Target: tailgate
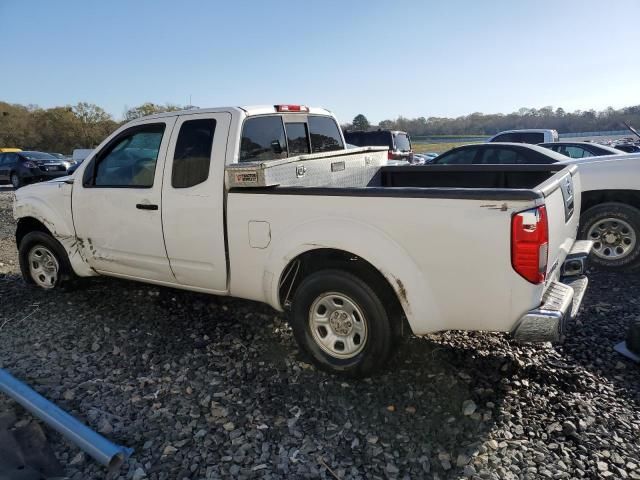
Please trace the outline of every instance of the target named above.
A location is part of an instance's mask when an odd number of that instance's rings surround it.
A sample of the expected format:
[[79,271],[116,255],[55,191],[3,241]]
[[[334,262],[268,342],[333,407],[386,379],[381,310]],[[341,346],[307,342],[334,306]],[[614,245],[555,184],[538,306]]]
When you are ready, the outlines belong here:
[[576,240],[580,214],[581,194],[581,185],[577,166],[573,165],[560,171],[539,186],[539,191],[543,194],[548,217],[549,237],[547,272],[547,283],[558,279],[563,262]]

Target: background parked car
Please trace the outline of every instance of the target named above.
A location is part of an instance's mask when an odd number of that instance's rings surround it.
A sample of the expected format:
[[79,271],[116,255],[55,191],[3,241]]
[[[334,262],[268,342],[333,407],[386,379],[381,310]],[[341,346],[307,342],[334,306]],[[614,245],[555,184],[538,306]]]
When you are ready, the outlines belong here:
[[433,159],[431,163],[436,165],[491,164],[547,164],[567,160],[567,157],[546,148],[535,145],[518,143],[487,143],[483,144],[472,144],[454,148],[444,153]]
[[397,160],[412,161],[413,155],[410,138],[408,133],[402,131],[382,130],[375,131],[350,131],[344,132],[345,140],[347,143],[355,145],[359,147],[372,146],[385,146],[389,148],[388,160]]
[[620,150],[627,153],[636,153],[640,152],[640,145],[632,144],[616,144],[614,149]]
[[519,143],[536,144],[554,142],[558,141],[558,134],[556,130],[550,129],[519,129],[517,130],[511,130],[500,132],[488,140],[488,142],[512,142]]
[[597,156],[573,159],[549,149],[536,145],[504,143],[488,143],[484,144],[462,146],[448,151],[435,159],[433,163],[437,165],[483,164],[488,166],[492,164],[518,164],[529,163],[546,164],[558,162],[565,164],[575,164],[579,166],[582,182],[581,205],[582,209],[578,234],[579,238],[594,240],[592,262],[599,267],[614,270],[631,270],[640,268],[640,194],[638,194],[637,179],[639,155],[619,155],[608,161],[600,161]]
[[45,152],[29,151],[21,151],[17,152],[12,152],[0,153],[0,183],[11,183],[16,189],[26,184],[54,178],[66,175],[68,167],[65,162]]
[[627,152],[611,147],[588,142],[551,142],[549,143],[541,143],[540,146],[547,148],[571,158],[584,158],[594,156],[600,156],[622,154]]
[[74,149],[72,155],[72,160],[78,165],[80,165],[93,151],[93,149]]
[[426,164],[431,164],[434,158],[436,158],[439,154],[437,153],[429,152],[427,153],[414,153],[413,158],[413,164],[421,165]]

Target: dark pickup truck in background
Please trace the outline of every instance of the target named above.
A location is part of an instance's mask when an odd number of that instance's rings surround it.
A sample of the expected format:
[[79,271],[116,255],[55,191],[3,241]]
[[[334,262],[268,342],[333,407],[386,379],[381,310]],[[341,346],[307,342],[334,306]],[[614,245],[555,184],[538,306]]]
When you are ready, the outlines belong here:
[[360,147],[371,146],[385,146],[389,149],[388,160],[412,161],[413,157],[413,153],[409,134],[403,131],[383,130],[377,130],[375,131],[345,131],[344,136],[347,143]]

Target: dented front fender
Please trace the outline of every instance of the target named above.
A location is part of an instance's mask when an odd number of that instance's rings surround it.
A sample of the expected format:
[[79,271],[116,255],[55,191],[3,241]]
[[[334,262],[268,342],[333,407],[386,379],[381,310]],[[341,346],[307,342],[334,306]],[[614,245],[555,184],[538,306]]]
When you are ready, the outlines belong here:
[[74,272],[80,276],[91,276],[95,274],[84,259],[82,252],[82,239],[77,238],[74,227],[71,206],[72,185],[64,182],[50,181],[26,186],[16,191],[13,209],[14,218],[19,222],[23,219],[32,218],[41,223],[64,247]]

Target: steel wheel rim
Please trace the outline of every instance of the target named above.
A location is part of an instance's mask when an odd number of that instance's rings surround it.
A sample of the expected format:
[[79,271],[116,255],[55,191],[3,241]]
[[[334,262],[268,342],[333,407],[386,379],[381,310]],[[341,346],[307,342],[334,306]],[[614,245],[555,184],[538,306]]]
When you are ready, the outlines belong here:
[[596,256],[605,260],[618,260],[623,258],[630,254],[635,248],[637,240],[635,231],[628,222],[617,218],[608,217],[594,223],[590,228],[587,234],[587,238],[594,241],[593,251]]
[[35,245],[28,253],[29,270],[32,280],[39,286],[46,289],[54,288],[58,279],[59,269],[59,264],[57,259],[50,249],[41,245]]
[[311,306],[309,313],[309,326],[314,340],[321,349],[334,358],[343,359],[351,358],[359,354],[364,348],[366,344],[368,331],[366,318],[357,303],[344,294],[335,292],[327,292],[318,296]]

